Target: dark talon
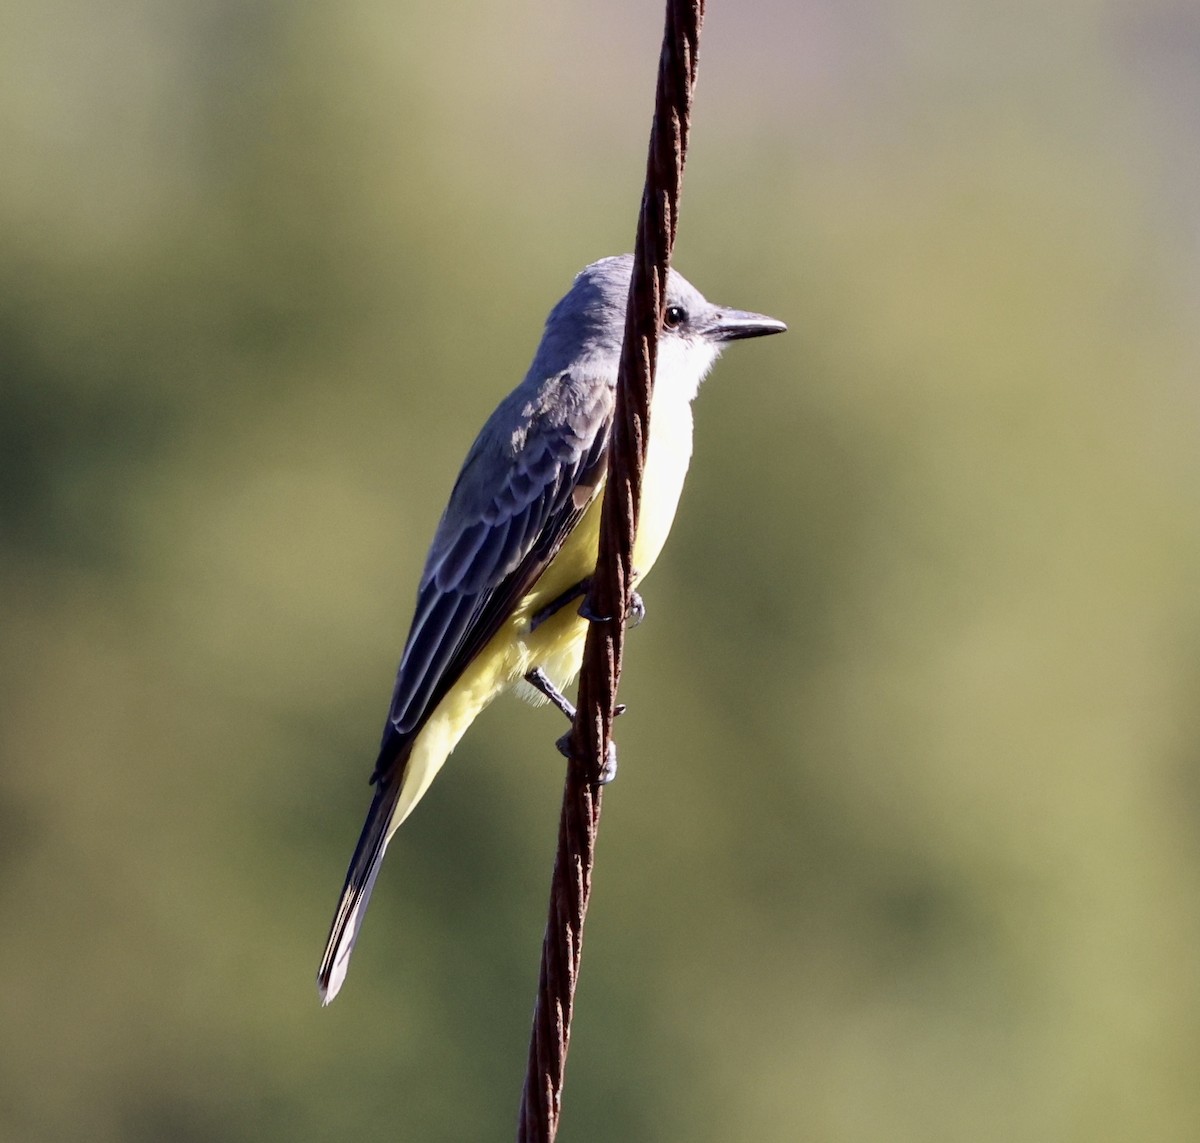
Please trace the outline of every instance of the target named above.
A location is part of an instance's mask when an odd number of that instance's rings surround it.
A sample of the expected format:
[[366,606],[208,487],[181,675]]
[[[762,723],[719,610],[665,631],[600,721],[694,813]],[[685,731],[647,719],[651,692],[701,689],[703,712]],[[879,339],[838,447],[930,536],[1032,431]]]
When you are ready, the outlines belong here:
[[627,705],[622,703],[615,706],[614,711],[614,717],[619,716],[624,713],[627,709]]
[[592,623],[603,622],[607,622],[612,616],[601,616],[592,609],[590,595],[585,597],[578,610],[580,617]]

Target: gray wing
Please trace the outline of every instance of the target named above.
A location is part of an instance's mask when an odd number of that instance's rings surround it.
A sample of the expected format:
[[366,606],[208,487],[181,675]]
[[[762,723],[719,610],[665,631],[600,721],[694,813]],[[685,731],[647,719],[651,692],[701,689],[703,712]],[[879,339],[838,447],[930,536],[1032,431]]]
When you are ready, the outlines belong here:
[[402,659],[373,780],[383,777],[412,736],[546,568],[597,493],[603,478],[613,402],[613,387],[603,379],[563,375],[548,379],[536,390],[522,385],[497,409],[474,443],[457,481],[430,550],[420,584],[415,614]]

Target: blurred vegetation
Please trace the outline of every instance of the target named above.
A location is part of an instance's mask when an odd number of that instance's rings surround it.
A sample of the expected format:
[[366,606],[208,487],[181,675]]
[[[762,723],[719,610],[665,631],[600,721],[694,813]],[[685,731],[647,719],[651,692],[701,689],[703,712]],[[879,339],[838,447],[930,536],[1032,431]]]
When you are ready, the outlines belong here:
[[[649,619],[629,643],[621,777],[607,797],[562,1140],[1085,1141],[1200,1138],[1200,526],[1200,239],[1200,9],[1181,0],[1039,5],[754,0],[709,11],[677,266],[713,298],[787,319],[787,337],[733,348],[699,400],[697,461],[672,543],[646,589]],[[543,315],[583,263],[632,245],[662,15],[658,4],[110,3],[51,0],[6,11],[0,45],[0,687],[0,1137],[15,1141],[511,1139],[523,1069],[561,782],[554,715],[500,703],[483,717],[392,849],[346,991],[323,1012],[312,984],[318,953],[367,798],[366,782],[425,547],[467,442],[531,357]]]

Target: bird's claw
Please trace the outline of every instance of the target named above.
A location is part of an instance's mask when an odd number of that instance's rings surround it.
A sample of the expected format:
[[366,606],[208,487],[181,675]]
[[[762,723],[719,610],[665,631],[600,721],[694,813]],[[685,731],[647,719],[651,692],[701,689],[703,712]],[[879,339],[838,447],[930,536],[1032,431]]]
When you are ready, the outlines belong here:
[[629,606],[626,615],[626,626],[631,627],[636,627],[644,620],[646,613],[646,607],[640,594],[636,590],[631,592]]
[[[596,785],[606,785],[615,779],[617,771],[617,752],[616,745],[611,739],[608,743],[607,756],[605,762],[596,778]],[[556,741],[556,747],[563,756],[570,760],[571,733],[567,732]]]
[[[644,601],[637,591],[632,591],[625,617],[627,627],[636,627],[644,620],[646,613]],[[585,596],[578,610],[579,616],[590,622],[608,622],[612,616],[599,615],[592,606],[590,596]]]
[[617,773],[617,750],[615,742],[609,740],[606,760],[597,777],[597,784],[603,786],[613,781]]

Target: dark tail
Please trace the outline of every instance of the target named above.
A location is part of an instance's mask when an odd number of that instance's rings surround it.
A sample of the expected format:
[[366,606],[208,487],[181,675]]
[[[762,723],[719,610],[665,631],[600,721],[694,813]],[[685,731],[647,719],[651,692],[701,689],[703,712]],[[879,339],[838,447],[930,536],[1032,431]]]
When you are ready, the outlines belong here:
[[360,837],[349,867],[339,903],[318,972],[317,981],[322,1004],[327,1005],[333,1000],[344,982],[349,962],[386,848],[388,829],[402,789],[404,765],[393,767],[391,775],[380,779]]

